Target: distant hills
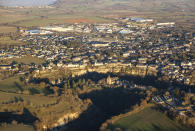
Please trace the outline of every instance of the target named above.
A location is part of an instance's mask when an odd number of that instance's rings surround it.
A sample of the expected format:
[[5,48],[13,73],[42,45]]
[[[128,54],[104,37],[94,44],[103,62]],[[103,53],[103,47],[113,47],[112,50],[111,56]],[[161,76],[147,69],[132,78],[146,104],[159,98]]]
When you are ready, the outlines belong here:
[[67,12],[71,14],[75,12],[84,12],[88,14],[92,14],[97,13],[103,14],[111,12],[113,13],[116,12],[191,12],[195,13],[195,0],[0,0],[0,5],[9,6],[36,6],[47,5],[51,5],[58,8],[58,9],[62,10],[67,13]]
[[57,0],[54,5],[59,8],[63,8],[72,10],[73,11],[81,11],[90,10],[95,11],[93,10],[104,11],[108,10],[113,11],[119,10],[128,11],[170,11],[193,10],[195,10],[194,8],[195,6],[195,1],[193,0]]

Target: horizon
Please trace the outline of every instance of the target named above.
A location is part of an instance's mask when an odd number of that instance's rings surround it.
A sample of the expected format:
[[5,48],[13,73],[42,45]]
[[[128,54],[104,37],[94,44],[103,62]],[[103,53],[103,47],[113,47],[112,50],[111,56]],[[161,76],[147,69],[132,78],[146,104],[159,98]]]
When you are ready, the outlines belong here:
[[58,0],[1,0],[0,3],[0,5],[5,6],[11,7],[15,7],[30,6],[46,6],[52,4]]

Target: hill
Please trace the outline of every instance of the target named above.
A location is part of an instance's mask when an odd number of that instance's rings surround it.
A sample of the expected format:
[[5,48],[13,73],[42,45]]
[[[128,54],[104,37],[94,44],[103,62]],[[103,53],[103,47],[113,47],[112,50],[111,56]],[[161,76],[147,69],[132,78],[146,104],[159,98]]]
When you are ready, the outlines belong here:
[[195,3],[193,0],[149,0],[57,0],[57,1],[54,5],[59,8],[69,9],[71,11],[87,11],[91,10],[96,12],[113,11],[142,11],[140,12],[146,11],[150,12],[150,11],[154,12],[155,11],[159,12],[160,11],[165,11],[163,12],[172,11],[192,11]]
[[123,117],[121,118],[112,125],[108,125],[110,126],[106,127],[112,130],[113,130],[117,128],[121,128],[123,130],[142,131],[179,131],[188,131],[192,130],[185,127],[184,127],[173,120],[172,120],[169,118],[164,114],[156,110],[151,107],[147,107],[145,108],[139,112],[130,115],[126,117]]

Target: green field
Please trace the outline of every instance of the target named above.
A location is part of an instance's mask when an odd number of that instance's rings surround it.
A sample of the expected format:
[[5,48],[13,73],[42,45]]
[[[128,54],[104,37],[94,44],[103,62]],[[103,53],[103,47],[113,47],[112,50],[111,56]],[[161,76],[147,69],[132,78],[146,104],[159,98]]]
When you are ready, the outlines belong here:
[[28,125],[8,125],[5,127],[0,127],[0,130],[3,131],[35,131],[33,127]]
[[112,125],[109,125],[108,128],[113,130],[113,129],[117,128],[121,128],[123,130],[140,131],[190,131],[190,129],[188,129],[182,126],[178,123],[173,120],[172,120],[166,116],[162,113],[154,109],[151,108],[153,107],[146,107],[146,108],[139,112],[128,116],[126,117],[121,118]]
[[49,104],[54,103],[54,100],[55,102],[57,98],[45,96],[39,95],[29,95],[21,94],[11,93],[1,92],[0,90],[0,103],[8,101],[14,99],[14,97],[20,97],[24,99],[24,101],[27,101],[34,104],[39,106],[45,104]]
[[34,63],[38,65],[43,64],[45,61],[45,59],[31,56],[29,55],[30,56],[26,56],[19,58],[12,58],[6,59],[1,61],[0,64],[3,64],[1,65],[6,64],[10,64],[14,61],[18,63],[20,63],[29,64]]
[[52,24],[61,24],[72,23],[70,24],[75,23],[99,23],[103,22],[105,23],[112,22],[112,20],[99,17],[87,17],[73,16],[57,15],[56,16],[50,15],[52,16],[44,17],[45,18],[38,17],[34,19],[31,19],[19,22],[17,22],[13,25],[20,26],[28,27],[37,26],[46,26]]
[[31,56],[25,56],[21,58],[18,58],[10,59],[10,61],[15,61],[19,63],[29,64],[34,63],[39,65],[45,62],[45,60],[43,59]]
[[3,80],[0,81],[0,90],[2,91],[11,92],[15,92],[22,91],[24,86],[24,84],[19,80],[19,76],[15,76],[17,77],[11,77],[7,79]]
[[21,44],[23,43],[17,40],[13,40],[9,37],[0,37],[0,45],[14,45]]
[[5,33],[16,32],[17,31],[16,27],[4,26],[0,26],[0,33]]
[[[65,96],[57,97],[37,95],[30,95],[20,94],[10,93],[0,92],[0,112],[4,112],[6,111],[13,112],[16,114],[21,112],[24,105],[26,109],[27,109],[34,115],[42,121],[46,122],[47,124],[51,126],[51,124],[52,124],[59,119],[59,118],[68,113],[80,111],[87,108],[87,106],[83,105],[82,101],[79,99],[72,96]],[[33,128],[30,127],[26,128],[23,126],[16,127],[15,130],[12,128],[15,126],[11,125],[6,127],[1,127],[0,125],[0,130],[10,131],[21,131],[26,130],[24,131],[29,131]],[[25,101],[21,102],[9,102],[12,100],[17,97],[18,99],[19,97],[23,99]],[[3,104],[5,103],[10,103],[8,104]]]
[[35,89],[37,90],[35,91],[40,93],[41,92],[41,88],[34,84],[29,85],[25,85],[23,81],[22,83],[20,80],[20,75],[12,77],[2,80],[0,80],[0,91],[6,92],[10,92],[15,93],[26,91],[25,90]]
[[0,26],[0,33],[4,33],[15,32],[15,27],[18,26],[26,27],[41,26],[46,26],[52,24],[57,24],[76,23],[82,22],[85,23],[113,22],[113,20],[96,16],[88,16],[77,14],[69,14],[65,13],[63,9],[49,8],[24,8],[7,8],[9,9],[1,8],[0,6],[0,16],[1,14],[0,24],[4,25],[5,26]]
[[[0,7],[0,16],[1,14],[0,24],[4,26],[0,28],[0,33],[14,32],[16,26],[26,27],[41,26],[45,26],[53,24],[79,23],[98,23],[115,22],[114,20],[108,18],[114,18],[119,16],[130,15],[134,15],[142,17],[149,17],[162,22],[171,21],[176,21],[185,25],[190,25],[190,29],[194,22],[194,12],[184,12],[172,11],[172,9],[177,10],[177,9],[181,10],[187,8],[192,8],[195,3],[191,0],[182,4],[183,3],[178,4],[179,8],[174,8],[177,7],[173,3],[178,1],[169,2],[171,3],[170,7],[165,1],[165,3],[158,0],[152,1],[153,3],[142,1],[143,2],[133,1],[130,2],[125,0],[125,1],[116,2],[114,1],[103,1],[97,4],[93,3],[94,4],[83,5],[79,2],[74,3],[70,2],[70,4],[65,3],[58,3],[60,7],[62,6],[63,8],[6,8]],[[142,8],[144,4],[146,8]],[[180,7],[181,5],[181,9],[179,9]],[[108,10],[106,10],[107,8],[108,6]],[[109,9],[112,8],[112,10]]]

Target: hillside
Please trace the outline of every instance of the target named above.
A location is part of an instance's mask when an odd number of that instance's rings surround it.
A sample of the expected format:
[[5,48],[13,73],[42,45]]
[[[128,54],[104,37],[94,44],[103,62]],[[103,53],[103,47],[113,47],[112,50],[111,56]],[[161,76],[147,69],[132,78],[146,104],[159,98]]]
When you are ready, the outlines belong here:
[[131,11],[174,11],[190,11],[195,9],[193,9],[195,2],[192,0],[149,0],[58,0],[54,5],[57,7],[71,10],[72,11],[85,11],[85,10],[89,11],[90,9],[94,11],[102,12],[107,11]]
[[130,116],[120,118],[120,119],[111,125],[110,125],[106,128],[113,130],[117,128],[121,128],[123,130],[142,131],[179,131],[186,131],[186,130],[190,131],[191,129],[184,127],[173,120],[172,120],[169,118],[164,114],[163,113],[156,110],[151,107],[147,107],[142,110],[141,111],[134,114],[128,115]]

